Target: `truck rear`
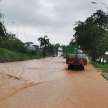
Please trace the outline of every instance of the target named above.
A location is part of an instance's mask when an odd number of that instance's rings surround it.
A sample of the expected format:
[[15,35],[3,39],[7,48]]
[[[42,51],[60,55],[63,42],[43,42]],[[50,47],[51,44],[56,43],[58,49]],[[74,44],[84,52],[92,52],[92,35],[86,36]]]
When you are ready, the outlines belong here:
[[84,65],[88,64],[86,63],[86,59],[81,56],[83,55],[79,54],[78,55],[78,50],[80,50],[76,47],[68,46],[66,47],[65,48],[64,53],[66,60],[66,64],[68,65],[68,69],[77,69],[84,70]]
[[75,54],[72,58],[72,56],[67,58],[66,60],[68,65],[68,69],[70,70],[71,69],[75,69],[84,70],[84,62],[82,58],[80,58]]

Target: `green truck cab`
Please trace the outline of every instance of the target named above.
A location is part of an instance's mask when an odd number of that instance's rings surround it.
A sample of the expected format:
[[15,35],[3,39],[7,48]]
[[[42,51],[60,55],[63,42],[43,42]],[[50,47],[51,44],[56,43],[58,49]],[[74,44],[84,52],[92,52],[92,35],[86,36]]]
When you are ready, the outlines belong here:
[[63,49],[63,57],[66,58],[67,58],[73,55],[73,54],[77,54],[78,48],[77,47],[69,46],[65,46]]

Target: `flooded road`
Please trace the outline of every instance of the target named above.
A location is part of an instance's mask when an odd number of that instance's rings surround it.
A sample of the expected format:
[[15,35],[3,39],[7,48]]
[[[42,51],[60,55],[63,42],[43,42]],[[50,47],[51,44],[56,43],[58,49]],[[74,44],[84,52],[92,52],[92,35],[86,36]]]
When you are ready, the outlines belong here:
[[97,71],[92,65],[88,65],[85,70],[85,72],[83,71],[76,72],[72,71],[67,71],[66,69],[65,60],[62,58],[44,58],[46,59],[37,60],[33,60],[21,62],[5,63],[1,63],[0,66],[0,108],[108,108],[108,82],[99,74],[101,74],[98,69]]

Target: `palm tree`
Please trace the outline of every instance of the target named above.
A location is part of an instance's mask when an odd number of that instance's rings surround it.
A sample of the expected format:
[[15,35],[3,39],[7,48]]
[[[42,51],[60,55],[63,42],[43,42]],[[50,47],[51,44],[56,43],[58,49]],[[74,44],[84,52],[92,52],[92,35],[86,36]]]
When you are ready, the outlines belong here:
[[47,35],[43,36],[45,37],[39,37],[38,40],[40,43],[40,48],[44,49],[43,50],[43,55],[45,58],[46,54],[46,47],[50,46],[51,44],[50,45],[49,39]]

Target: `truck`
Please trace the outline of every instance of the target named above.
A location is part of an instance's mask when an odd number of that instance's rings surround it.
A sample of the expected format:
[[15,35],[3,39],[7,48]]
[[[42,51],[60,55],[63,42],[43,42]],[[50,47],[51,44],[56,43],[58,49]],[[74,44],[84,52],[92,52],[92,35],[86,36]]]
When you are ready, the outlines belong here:
[[86,56],[79,48],[74,46],[75,47],[71,46],[66,46],[63,50],[63,55],[65,59],[66,57],[66,63],[68,66],[68,70],[73,69],[77,69],[84,70],[84,66],[87,65],[87,61]]
[[77,53],[78,48],[74,46],[75,47],[71,46],[65,46],[63,49],[63,57],[66,58],[67,58],[72,55]]

